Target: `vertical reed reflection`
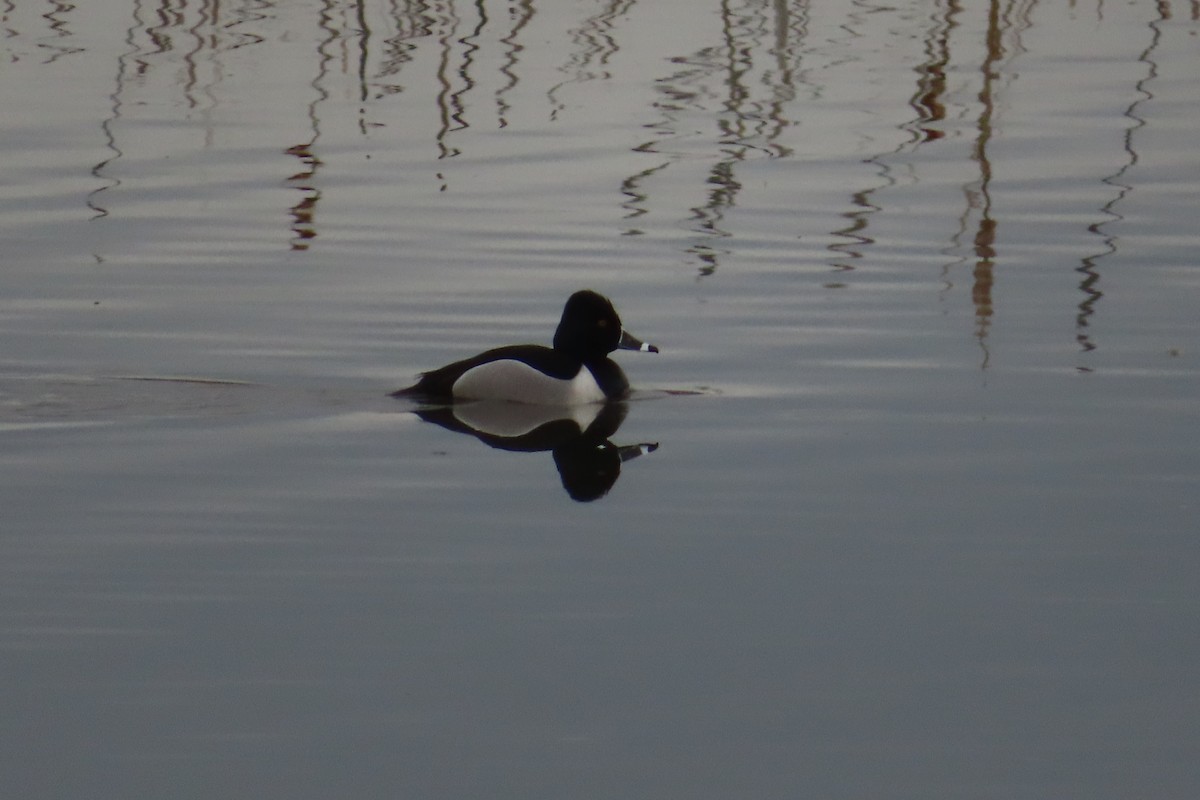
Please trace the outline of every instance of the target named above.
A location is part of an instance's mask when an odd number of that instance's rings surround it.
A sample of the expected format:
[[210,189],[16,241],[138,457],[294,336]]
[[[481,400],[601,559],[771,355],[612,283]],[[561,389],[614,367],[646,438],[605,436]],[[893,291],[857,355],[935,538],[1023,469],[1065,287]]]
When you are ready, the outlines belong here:
[[[914,123],[915,147],[943,140],[946,135],[948,92],[948,72],[951,62],[950,39],[959,25],[958,18],[963,10],[960,0],[947,0],[938,3],[939,11],[931,17],[931,24],[924,38],[925,61],[917,66],[917,90],[909,102],[916,115]],[[954,287],[951,275],[954,269],[967,261],[967,256],[961,254],[941,267],[942,289],[939,295],[944,296]],[[960,240],[967,225],[968,209],[959,217],[959,232],[954,239]],[[948,254],[958,249],[953,244],[941,250],[942,254]]]
[[994,311],[992,292],[995,278],[994,271],[996,254],[997,222],[992,216],[992,202],[990,189],[993,173],[988,149],[993,133],[992,125],[995,113],[993,85],[999,76],[996,69],[1004,54],[999,0],[989,0],[985,41],[985,56],[980,69],[982,83],[977,98],[980,105],[980,113],[976,121],[976,136],[971,149],[971,160],[977,165],[979,178],[964,188],[968,208],[979,212],[973,238],[973,248],[976,259],[972,275],[973,279],[971,294],[976,320],[975,336],[983,353],[980,369],[987,369],[990,359],[987,338]]
[[946,0],[939,14],[934,15],[924,43],[926,61],[917,67],[918,80],[916,93],[910,102],[917,116],[916,124],[922,142],[934,141],[945,137],[945,131],[940,127],[946,118],[947,69],[950,63],[950,38],[958,24],[956,19],[963,9],[959,0]]
[[[634,149],[642,161],[618,183],[626,236],[643,234],[657,183],[697,164],[671,214],[689,231],[683,248],[702,276],[713,275],[729,252],[735,232],[731,212],[744,198],[742,161],[792,157],[801,116],[796,91],[810,89],[815,101],[837,90],[840,76],[814,82],[811,63],[828,53],[830,67],[855,63],[862,42],[875,42],[879,20],[898,11],[863,0],[825,20],[817,47],[808,42],[812,8],[808,0],[710,0],[710,39],[690,43],[653,82],[655,118],[645,125],[650,137]],[[508,128],[529,44],[521,39],[538,22],[536,0],[378,0],[320,0],[315,46],[298,71],[312,90],[293,104],[307,103],[307,127],[272,145],[300,162],[282,182],[300,195],[287,209],[291,248],[303,251],[319,235],[321,113],[331,96],[357,96],[360,134],[367,135],[366,109],[403,92],[400,72],[416,62],[418,47],[436,68],[413,78],[438,89],[423,95],[421,114],[436,130],[421,141],[436,145],[436,161],[457,156],[467,137],[456,137],[486,105],[495,104],[498,128]],[[1001,215],[993,208],[993,142],[1000,98],[1013,72],[1002,67],[1021,50],[1021,32],[1029,28],[1037,0],[930,0],[918,35],[907,39],[888,28],[889,43],[924,49],[903,90],[914,119],[896,126],[912,138],[892,151],[880,146],[855,162],[870,164],[874,174],[842,190],[841,217],[828,226],[830,265],[849,271],[876,241],[872,227],[900,173],[895,157],[903,148],[944,147],[964,118],[970,118],[969,180],[962,184],[962,228],[951,244],[971,263],[973,335],[985,346],[994,317]],[[110,214],[123,131],[122,117],[142,107],[183,107],[187,124],[211,125],[207,117],[228,101],[227,50],[274,43],[256,24],[274,20],[281,11],[269,0],[132,0],[132,20],[117,62],[109,112],[99,124],[106,156],[90,168],[97,185],[85,200],[98,219]],[[1095,348],[1089,329],[1102,296],[1099,264],[1118,247],[1109,223],[1122,218],[1117,209],[1131,190],[1124,176],[1137,161],[1134,136],[1146,124],[1141,110],[1157,72],[1154,60],[1161,24],[1173,13],[1170,0],[1157,0],[1150,44],[1139,57],[1147,69],[1125,114],[1124,161],[1101,181],[1112,189],[1088,231],[1099,245],[1096,252],[1076,257],[1080,300],[1073,310],[1078,344],[1084,353]],[[637,9],[636,0],[601,0],[562,26],[568,42],[557,42],[558,82],[545,87],[551,121],[561,117],[568,86],[607,79],[621,47],[620,30]],[[60,0],[46,0],[38,30],[54,38],[42,44],[73,47],[74,6]],[[174,97],[127,97],[146,85],[156,72],[167,76]],[[963,81],[969,69],[973,97],[967,102],[949,84]],[[489,78],[495,81],[490,99],[473,97]],[[968,11],[985,13],[986,21],[963,23]],[[481,64],[497,68],[498,75],[479,74]],[[976,52],[982,24],[982,64]]]
[[[90,175],[102,184],[88,193],[85,199],[86,206],[94,212],[91,220],[98,220],[109,216],[109,209],[101,202],[105,193],[120,186],[122,181],[108,173],[109,168],[123,157],[124,153],[118,144],[114,128],[121,120],[126,89],[127,73],[130,61],[141,51],[136,43],[137,31],[147,27],[142,20],[143,10],[143,0],[134,0],[130,24],[125,30],[124,42],[126,49],[117,56],[113,90],[109,95],[109,113],[100,122],[101,138],[109,155],[91,167]],[[98,259],[103,260],[99,254],[92,254]]]
[[[1135,133],[1147,124],[1145,119],[1137,113],[1140,105],[1154,99],[1154,95],[1147,87],[1158,75],[1158,66],[1153,56],[1162,38],[1161,24],[1170,19],[1170,5],[1164,0],[1156,4],[1157,18],[1147,23],[1151,33],[1149,44],[1139,53],[1137,61],[1146,67],[1145,75],[1135,83],[1134,89],[1137,96],[1121,113],[1129,122],[1122,133],[1122,150],[1126,158],[1115,172],[1102,178],[1101,182],[1115,190],[1113,196],[1099,208],[1102,218],[1087,227],[1087,231],[1100,239],[1100,249],[1083,257],[1077,271],[1081,276],[1079,288],[1083,298],[1078,305],[1075,319],[1076,339],[1082,353],[1093,351],[1097,346],[1089,330],[1091,319],[1103,294],[1099,287],[1101,275],[1098,266],[1101,260],[1117,252],[1117,236],[1107,231],[1108,224],[1122,221],[1125,217],[1116,209],[1133,190],[1133,185],[1125,182],[1125,174],[1138,163],[1138,155],[1133,143]],[[1200,3],[1192,3],[1194,15]],[[1080,371],[1089,371],[1086,367],[1080,366]]]
[[[448,143],[450,133],[467,128],[463,100],[473,85],[463,64],[452,68],[457,31],[460,21],[455,11],[453,0],[448,0],[441,8],[440,21],[444,30],[438,38],[439,56],[436,78],[439,88],[436,101],[439,117],[439,126],[435,138],[437,143],[439,160],[456,156],[462,151]],[[456,89],[453,82],[454,73],[463,81],[463,88]]]
[[377,91],[373,98],[377,100],[401,92],[404,88],[396,81],[404,65],[412,61],[412,52],[417,48],[413,40],[430,35],[433,19],[428,16],[428,4],[422,0],[418,2],[407,2],[404,9],[399,8],[398,0],[390,0],[388,17],[395,26],[395,33],[382,40],[380,62],[372,81]]
[[[732,235],[723,222],[729,209],[735,206],[743,185],[737,178],[737,163],[756,157],[780,158],[792,152],[778,140],[792,122],[785,114],[785,105],[795,97],[799,49],[807,19],[807,3],[782,0],[751,0],[740,5],[728,0],[720,0],[718,11],[721,22],[720,41],[669,60],[683,67],[655,81],[659,98],[653,105],[662,118],[644,125],[656,135],[633,149],[637,152],[664,156],[659,163],[626,177],[620,184],[626,220],[648,214],[650,180],[687,159],[688,153],[672,146],[689,138],[697,124],[711,122],[714,127],[710,148],[712,161],[704,177],[704,200],[689,209],[690,229],[700,236],[685,249],[700,262],[699,276],[713,275],[727,250],[716,243]],[[754,96],[759,85],[765,89],[765,100]],[[626,228],[625,235],[642,233],[640,228]]]
[[510,107],[505,96],[517,86],[519,81],[516,69],[520,54],[524,48],[518,41],[519,35],[534,17],[534,11],[532,0],[520,0],[511,5],[509,15],[513,21],[512,26],[506,35],[498,39],[505,48],[503,58],[499,71],[505,78],[505,83],[495,91],[495,100],[497,108],[498,127],[502,129],[508,126],[508,114]]
[[[871,186],[850,191],[850,208],[838,215],[848,222],[845,226],[829,231],[834,240],[827,248],[832,255],[831,265],[836,272],[848,272],[854,270],[853,262],[864,258],[868,247],[875,244],[875,240],[868,232],[871,217],[883,209],[871,199],[877,192],[895,185],[895,181],[885,157],[896,154],[906,146],[902,143],[890,152],[877,152],[862,161],[874,166],[880,181]],[[853,10],[847,13],[847,20],[841,27],[847,46],[855,39],[864,38],[862,30],[866,23],[865,16],[883,8],[860,2],[853,4]],[[846,284],[836,281],[825,284],[827,288],[840,288]]]
[[39,42],[39,47],[45,48],[50,54],[43,63],[50,64],[67,55],[83,52],[83,48],[70,43],[74,36],[67,24],[67,14],[76,9],[74,4],[60,0],[48,0],[52,9],[42,15],[47,22],[48,27],[54,38],[53,42]]
[[369,99],[367,78],[370,47],[371,32],[366,13],[366,0],[355,0],[355,12],[358,31],[358,50],[357,73],[359,89],[359,98],[360,104],[365,104]]
[[289,245],[292,251],[305,251],[317,236],[316,213],[322,195],[315,179],[323,161],[314,153],[321,134],[320,106],[329,99],[329,91],[326,87],[330,64],[335,61],[334,48],[341,35],[335,23],[336,0],[327,0],[322,6],[318,16],[318,27],[322,34],[316,50],[318,58],[316,71],[309,85],[314,93],[307,109],[310,136],[306,141],[285,148],[283,152],[300,160],[303,169],[287,178],[287,183],[300,193],[300,199],[287,210],[291,220],[290,228],[293,234]]
[[551,86],[547,93],[551,108],[550,119],[554,122],[565,106],[558,98],[559,92],[568,85],[611,77],[606,69],[610,58],[619,48],[611,32],[616,21],[626,14],[634,6],[635,0],[605,0],[597,12],[587,17],[577,26],[568,31],[568,37],[575,47],[570,52],[567,63],[559,69],[567,78]]

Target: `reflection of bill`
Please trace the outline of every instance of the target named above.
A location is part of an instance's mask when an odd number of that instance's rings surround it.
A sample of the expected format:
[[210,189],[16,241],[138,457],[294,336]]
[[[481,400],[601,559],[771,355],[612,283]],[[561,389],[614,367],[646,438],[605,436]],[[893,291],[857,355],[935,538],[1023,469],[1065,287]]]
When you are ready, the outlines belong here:
[[608,440],[619,428],[627,412],[626,404],[599,404],[571,407],[549,407],[500,402],[478,402],[420,409],[414,412],[423,420],[457,432],[471,435],[493,448],[515,452],[551,452],[565,490],[574,501],[587,502],[603,497],[615,483],[620,473],[622,463],[657,449],[657,442],[619,446]]

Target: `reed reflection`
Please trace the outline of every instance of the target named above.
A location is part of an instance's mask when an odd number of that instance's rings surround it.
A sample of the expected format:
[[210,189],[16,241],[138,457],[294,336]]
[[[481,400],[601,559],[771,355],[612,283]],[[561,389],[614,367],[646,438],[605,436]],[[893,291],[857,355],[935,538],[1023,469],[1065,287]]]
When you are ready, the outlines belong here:
[[509,126],[509,113],[511,109],[507,96],[519,83],[518,70],[519,56],[525,47],[519,43],[520,34],[534,18],[534,8],[532,0],[521,0],[510,4],[509,18],[513,21],[507,32],[498,40],[503,47],[503,56],[499,72],[505,79],[505,83],[496,90],[495,99],[497,114],[498,128],[503,129]]
[[[990,361],[988,334],[995,310],[993,296],[999,223],[994,213],[992,196],[993,166],[989,151],[994,134],[997,84],[1005,81],[1006,75],[1000,68],[1007,54],[1021,51],[1020,33],[1028,24],[1029,4],[1009,2],[1002,11],[1000,0],[991,0],[987,3],[983,56],[979,68],[978,110],[974,117],[969,157],[977,174],[961,187],[964,201],[957,232],[951,242],[951,250],[960,250],[964,239],[970,239],[969,253],[943,267],[944,292],[953,287],[949,271],[964,262],[972,261],[970,296],[975,318],[974,336],[982,353],[980,368],[986,370]],[[911,126],[918,135],[914,148],[937,146],[943,141],[952,100],[948,96],[947,69],[954,63],[952,42],[956,40],[963,8],[959,0],[947,0],[925,37],[924,50],[927,59],[916,68],[916,91],[909,104],[917,114]],[[1004,42],[1006,31],[1012,34],[1012,46],[1006,49]]]
[[43,63],[50,64],[66,56],[83,52],[83,47],[72,44],[73,34],[68,25],[66,14],[74,9],[74,4],[60,0],[49,0],[50,10],[43,14],[53,38],[52,40],[40,42],[39,45],[50,53]]
[[561,408],[502,402],[476,402],[418,409],[414,413],[423,420],[455,432],[472,436],[491,448],[517,453],[550,452],[564,490],[576,502],[590,502],[605,496],[619,478],[623,463],[658,449],[658,443],[615,445],[611,440],[626,417],[628,408],[626,403],[612,403],[566,408]]
[[[306,141],[286,148],[284,152],[300,161],[302,169],[287,178],[287,183],[300,193],[300,199],[288,210],[293,235],[290,246],[293,251],[308,250],[311,241],[317,237],[316,214],[321,195],[317,182],[317,174],[323,163],[315,151],[321,132],[319,108],[331,95],[326,85],[330,72],[329,65],[335,61],[334,48],[341,34],[334,22],[332,9],[326,4],[319,15],[319,28],[322,33],[317,49],[318,56],[316,73],[310,83],[312,97],[306,109],[310,135]],[[363,37],[370,35],[364,31]]]
[[[379,64],[371,81],[375,89],[372,99],[381,100],[404,91],[400,73],[413,59],[419,40],[432,36],[437,20],[430,12],[429,4],[425,2],[405,2],[402,7],[394,0],[388,3],[388,16],[394,25],[394,32],[383,38]],[[364,64],[369,58],[369,48],[364,44],[362,51],[364,55]]]
[[[1122,134],[1122,148],[1125,158],[1115,172],[1100,179],[1115,192],[1100,208],[1101,218],[1087,227],[1088,232],[1100,239],[1100,249],[1083,257],[1076,271],[1081,275],[1079,287],[1084,297],[1079,304],[1075,320],[1077,341],[1083,354],[1095,350],[1097,346],[1089,330],[1092,317],[1104,293],[1099,288],[1101,274],[1098,268],[1099,262],[1117,252],[1118,237],[1107,230],[1109,225],[1125,220],[1117,208],[1134,189],[1133,184],[1127,182],[1126,173],[1138,163],[1138,154],[1134,146],[1135,134],[1148,124],[1139,111],[1142,105],[1154,99],[1154,94],[1148,88],[1158,75],[1158,66],[1154,55],[1162,39],[1162,24],[1171,18],[1170,4],[1164,2],[1156,4],[1157,18],[1149,23],[1150,40],[1145,49],[1140,52],[1137,61],[1145,66],[1145,74],[1134,86],[1135,98],[1121,114],[1128,122]],[[1196,19],[1200,9],[1200,2],[1192,2],[1192,19]],[[1080,371],[1090,371],[1087,367],[1079,366]]]
[[557,98],[561,90],[569,84],[609,78],[608,65],[609,59],[620,49],[612,32],[616,21],[628,13],[635,4],[635,0],[605,0],[595,14],[588,16],[577,26],[569,30],[567,34],[572,44],[567,64],[559,69],[569,77],[552,86],[547,93],[551,109],[550,120],[554,121],[565,107],[564,103]]
[[986,340],[993,313],[992,289],[994,284],[995,247],[998,222],[993,218],[991,192],[992,166],[988,151],[993,134],[992,124],[995,113],[993,86],[998,77],[996,67],[1004,55],[1000,23],[999,0],[991,0],[988,10],[986,38],[986,54],[980,69],[982,82],[979,94],[980,113],[976,122],[977,135],[972,148],[971,158],[978,165],[979,175],[977,182],[964,188],[968,201],[968,207],[978,211],[978,219],[973,238],[976,261],[974,267],[971,295],[976,317],[976,335],[983,353],[981,369],[986,369],[990,358]]
[[[792,153],[782,142],[782,133],[793,121],[785,113],[785,105],[795,98],[795,86],[798,81],[798,56],[807,24],[807,3],[782,0],[751,0],[740,5],[724,0],[717,5],[721,21],[720,40],[670,60],[681,68],[654,81],[659,97],[653,105],[662,117],[645,125],[656,136],[636,147],[634,151],[663,157],[658,164],[626,177],[620,184],[627,221],[648,213],[650,180],[687,161],[692,154],[686,147],[687,141],[712,123],[713,132],[703,199],[687,211],[691,230],[699,235],[685,250],[700,262],[700,277],[712,275],[729,250],[718,243],[734,234],[725,225],[726,212],[736,205],[742,186],[737,177],[737,163],[753,158],[782,158]],[[641,233],[639,228],[629,227],[625,235]]]
[[[805,114],[819,114],[842,86],[872,78],[885,60],[871,63],[867,46],[881,35],[877,20],[888,15],[888,46],[913,50],[901,98],[912,117],[893,121],[890,133],[912,138],[894,146],[895,137],[847,129],[865,152],[849,148],[831,158],[871,168],[846,177],[838,220],[823,225],[827,264],[844,277],[826,286],[843,286],[877,241],[877,223],[903,196],[906,167],[912,183],[930,179],[909,156],[918,152],[944,154],[970,140],[966,153],[952,156],[972,174],[953,183],[961,230],[927,246],[958,258],[944,267],[944,293],[951,292],[959,265],[969,265],[972,334],[984,348],[997,313],[995,285],[1003,264],[1006,217],[992,195],[1005,170],[993,153],[1006,87],[1016,76],[1023,32],[1033,27],[1038,0],[930,0],[914,12],[861,4],[842,8],[809,0],[711,0],[702,8],[715,22],[674,55],[657,53],[670,66],[648,79],[655,97],[639,123],[649,136],[634,148],[628,173],[612,175],[625,236],[647,233],[655,203],[671,203],[667,225],[684,225],[689,233],[680,248],[703,277],[713,275],[737,246],[738,229],[731,212],[746,196],[744,161],[796,158]],[[322,181],[330,168],[321,147],[323,129],[351,120],[363,138],[392,123],[368,115],[392,113],[421,117],[430,170],[448,190],[451,172],[443,165],[470,145],[467,128],[509,129],[518,97],[533,96],[553,123],[563,121],[569,91],[612,79],[629,25],[641,7],[633,0],[608,0],[559,17],[561,40],[547,45],[540,25],[550,11],[536,0],[364,0],[315,2],[316,15],[290,15],[284,5],[268,0],[130,0],[124,45],[117,54],[108,114],[97,122],[104,155],[89,166],[95,185],[84,200],[98,219],[111,217],[132,127],[142,123],[168,133],[200,128],[203,148],[214,148],[222,114],[243,101],[236,51],[265,51],[285,41],[314,42],[291,76],[307,93],[285,95],[305,128],[272,134],[272,149],[300,162],[278,170],[277,181],[297,193],[277,208],[278,232],[292,250],[310,249],[321,231]],[[1121,153],[1094,179],[1105,186],[1105,202],[1092,206],[1087,230],[1096,245],[1073,256],[1078,294],[1067,307],[1081,353],[1096,349],[1092,328],[1103,297],[1102,265],[1120,246],[1112,226],[1134,185],[1128,174],[1138,161],[1135,142],[1146,123],[1163,24],[1183,11],[1180,4],[1161,0],[1146,15],[1150,41],[1136,59],[1145,66],[1126,108]],[[2,42],[11,62],[54,63],[84,51],[78,8],[56,0],[25,8],[9,0],[1,5],[10,35]],[[550,69],[538,71],[531,56],[533,47],[552,47]],[[1184,13],[1194,19],[1200,5],[1192,2]],[[1103,22],[1106,11],[1097,3],[1094,17]],[[525,96],[517,89],[540,80]],[[405,86],[435,87],[422,94]]]
[[[102,184],[89,192],[85,200],[86,206],[94,212],[92,220],[102,219],[110,213],[103,200],[105,193],[121,187],[121,180],[108,172],[109,168],[124,157],[124,152],[118,144],[115,128],[122,118],[128,81],[137,68],[131,69],[130,65],[141,51],[136,42],[137,31],[147,28],[142,19],[143,9],[141,3],[135,3],[130,26],[126,28],[124,42],[125,48],[117,55],[113,89],[109,96],[109,112],[99,123],[104,148],[109,154],[91,167],[90,175]],[[93,257],[102,262],[104,257],[94,252]]]

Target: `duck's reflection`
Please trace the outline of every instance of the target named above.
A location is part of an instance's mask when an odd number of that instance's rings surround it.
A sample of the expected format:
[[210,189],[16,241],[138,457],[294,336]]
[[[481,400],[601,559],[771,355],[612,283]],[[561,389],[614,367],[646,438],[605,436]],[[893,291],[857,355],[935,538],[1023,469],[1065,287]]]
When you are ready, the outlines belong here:
[[624,420],[628,409],[624,402],[562,408],[499,402],[477,402],[417,409],[414,413],[423,420],[453,431],[471,435],[490,447],[513,452],[551,452],[564,489],[574,501],[589,502],[603,497],[617,481],[623,463],[658,448],[658,443],[642,443],[619,446],[610,441]]

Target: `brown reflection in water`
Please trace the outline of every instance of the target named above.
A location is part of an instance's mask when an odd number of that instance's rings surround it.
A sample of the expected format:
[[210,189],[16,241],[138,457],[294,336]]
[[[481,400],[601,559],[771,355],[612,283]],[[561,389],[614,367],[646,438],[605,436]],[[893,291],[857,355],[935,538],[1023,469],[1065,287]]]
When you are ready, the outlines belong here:
[[[125,36],[126,50],[118,56],[114,90],[110,96],[110,113],[100,124],[103,140],[110,155],[92,167],[91,175],[105,184],[89,192],[85,203],[96,212],[93,219],[107,217],[111,211],[101,201],[103,195],[121,185],[121,181],[110,174],[111,168],[123,155],[116,131],[130,102],[126,97],[133,87],[142,87],[157,69],[179,68],[177,82],[185,109],[197,112],[205,128],[205,147],[212,147],[214,128],[208,116],[220,105],[220,84],[227,71],[220,53],[264,43],[268,38],[252,28],[254,24],[270,20],[273,3],[262,0],[226,8],[219,0],[206,0],[200,3],[134,0],[130,23]],[[291,249],[307,249],[307,241],[316,236],[315,213],[320,194],[312,182],[321,163],[312,150],[319,136],[318,105],[330,95],[323,85],[332,59],[332,44],[343,36],[334,22],[335,11],[340,5],[332,0],[322,5],[318,21],[323,36],[317,48],[317,76],[309,83],[316,94],[307,111],[311,134],[309,141],[283,148],[283,152],[301,159],[303,169],[284,180],[302,192],[303,198],[289,209],[293,234]]]
[[[987,369],[990,359],[987,338],[995,311],[993,294],[997,256],[998,220],[994,217],[991,190],[993,167],[988,150],[994,134],[997,86],[1005,77],[999,68],[1009,53],[1011,58],[1024,50],[1020,34],[1030,26],[1029,14],[1034,4],[1033,0],[1002,4],[999,0],[988,0],[983,59],[979,68],[980,86],[975,98],[979,104],[969,156],[978,175],[962,187],[964,202],[958,229],[945,252],[960,252],[962,241],[969,236],[971,243],[967,253],[942,266],[943,295],[954,287],[951,274],[955,267],[973,259],[971,298],[975,318],[974,335],[982,352],[981,369]],[[944,140],[946,132],[942,126],[949,122],[948,72],[953,66],[953,43],[965,8],[959,0],[944,0],[924,39],[925,61],[916,68],[917,86],[910,103],[916,114],[912,127],[919,147],[934,146]],[[1007,32],[1012,38],[1008,49],[1003,41]]]
[[986,343],[987,335],[994,311],[992,295],[994,280],[995,250],[997,222],[992,216],[992,203],[990,189],[993,173],[987,149],[993,135],[992,123],[995,115],[993,84],[998,78],[996,68],[1004,54],[998,0],[991,0],[988,9],[986,39],[986,54],[981,68],[982,84],[978,97],[981,109],[976,125],[977,135],[972,147],[971,158],[978,166],[979,178],[974,184],[966,189],[971,207],[978,209],[979,217],[973,240],[976,261],[974,267],[971,295],[976,317],[976,336],[983,351],[982,369],[987,369],[990,356]]
[[939,127],[946,119],[947,68],[950,63],[950,37],[957,25],[956,18],[962,11],[961,3],[956,0],[948,0],[941,12],[932,18],[933,23],[925,39],[924,48],[927,60],[917,67],[918,80],[916,93],[910,103],[917,115],[916,126],[922,142],[934,141],[945,137],[945,131]]
[[[801,57],[809,33],[810,9],[807,0],[713,0],[721,24],[715,39],[671,60],[673,72],[655,79],[657,119],[646,126],[651,138],[634,149],[658,158],[620,182],[621,206],[629,223],[625,235],[642,234],[654,182],[670,170],[703,159],[692,200],[679,203],[693,236],[685,249],[699,264],[700,276],[713,274],[728,251],[724,243],[734,234],[726,218],[741,196],[740,161],[789,156],[782,132],[799,123],[794,101],[801,84],[820,90],[802,68]],[[306,249],[318,233],[320,111],[338,74],[355,78],[362,134],[372,127],[365,117],[371,104],[403,92],[402,73],[422,44],[436,52],[436,159],[458,156],[464,144],[453,135],[469,127],[468,114],[479,114],[477,64],[497,64],[502,77],[495,85],[496,126],[506,129],[527,45],[520,40],[536,19],[536,0],[508,0],[499,12],[486,0],[322,0],[307,138],[278,148],[300,161],[301,168],[281,179],[302,196],[287,209],[293,249]],[[966,50],[961,19],[968,9],[986,10],[985,54],[976,74],[982,77],[969,159],[976,174],[965,186],[961,234],[952,242],[971,264],[975,335],[983,344],[995,313],[994,292],[1000,233],[991,198],[992,164],[988,153],[1002,82],[1015,74],[1001,65],[1020,51],[1020,32],[1028,28],[1036,0],[989,0],[982,7],[964,0],[932,0],[934,9],[918,42],[925,49],[911,97],[913,141],[865,159],[877,168],[872,185],[847,188],[848,208],[832,234],[833,268],[848,271],[873,243],[870,218],[881,211],[880,190],[896,184],[889,165],[899,149],[938,146],[968,110],[956,107],[949,84],[964,74],[953,58],[955,44]],[[207,116],[220,106],[227,72],[221,53],[271,42],[279,4],[262,0],[133,0],[125,50],[118,56],[110,113],[100,124],[106,155],[91,170],[99,185],[86,199],[98,218],[111,213],[103,195],[121,185],[112,168],[120,158],[121,116],[144,104],[126,94],[145,87],[156,71],[170,76],[184,106],[212,132]],[[1152,56],[1160,37],[1158,25],[1172,16],[1172,3],[1159,0],[1150,44],[1140,57],[1148,72],[1137,85],[1138,96],[1126,111],[1125,158],[1103,182],[1115,191],[1088,229],[1103,246],[1078,261],[1080,301],[1074,310],[1077,338],[1083,352],[1095,347],[1088,330],[1101,297],[1098,263],[1118,246],[1108,228],[1129,188],[1123,176],[1137,161],[1132,139],[1145,122],[1137,109],[1152,96],[1146,87],[1158,74]],[[620,49],[619,28],[635,7],[635,0],[603,0],[567,31],[569,53],[559,70],[566,78],[545,90],[552,120],[563,110],[565,86],[609,78],[609,63]],[[39,46],[51,51],[50,61],[79,51],[70,25],[75,7],[60,0],[46,0]],[[890,9],[856,3],[837,24],[842,38],[823,43],[849,52],[873,13]],[[1188,6],[1193,19],[1200,15],[1200,0]],[[5,0],[6,15],[17,6]]]
[[[959,25],[958,18],[963,10],[959,0],[946,0],[939,13],[931,17],[932,22],[924,41],[925,62],[917,66],[917,89],[909,103],[917,115],[913,124],[917,147],[945,139],[946,132],[942,127],[947,121],[948,68],[951,62],[950,38]],[[968,259],[965,255],[944,264],[941,273],[943,288],[940,294],[945,295],[953,288],[951,273]],[[958,240],[966,228],[968,211],[965,210],[960,218]],[[952,245],[941,251],[946,255],[956,248]]]
[[[1024,50],[1020,36],[1028,26],[1032,0],[1002,4],[999,0],[989,0],[987,7],[984,56],[979,69],[980,85],[976,98],[979,105],[969,155],[978,175],[962,187],[964,202],[958,231],[951,240],[949,251],[960,251],[962,239],[970,237],[969,254],[942,266],[943,294],[953,288],[950,271],[973,258],[971,298],[975,318],[974,334],[982,353],[980,368],[986,370],[991,362],[987,339],[995,311],[993,292],[997,260],[998,220],[994,217],[991,190],[993,167],[988,150],[994,134],[997,86],[1006,78],[999,68],[1008,54],[1013,57]],[[964,9],[959,0],[946,0],[942,13],[936,17],[925,43],[927,59],[917,70],[917,91],[910,103],[917,113],[915,128],[921,134],[918,146],[936,143],[945,136],[940,127],[947,119],[947,69],[952,63],[952,42]],[[1006,49],[1004,42],[1006,32],[1011,35],[1011,45]]]
[[317,71],[309,83],[314,95],[308,105],[307,114],[311,134],[307,141],[287,147],[283,152],[300,160],[303,169],[287,178],[287,183],[300,193],[300,199],[287,210],[291,220],[290,228],[293,234],[289,246],[294,251],[308,250],[311,241],[317,237],[316,214],[321,192],[316,183],[317,172],[324,165],[314,151],[320,137],[320,121],[319,108],[329,97],[329,91],[326,87],[330,64],[335,61],[334,51],[340,36],[339,28],[335,24],[335,6],[327,1],[321,8],[318,25],[323,35],[317,47]]
[[290,246],[293,251],[308,250],[309,241],[317,237],[316,222],[316,209],[322,193],[314,185],[316,173],[322,162],[312,152],[312,143],[297,145],[287,148],[284,152],[288,155],[295,157],[304,165],[304,170],[287,179],[302,195],[300,200],[288,209],[292,219],[291,228],[294,234]]

